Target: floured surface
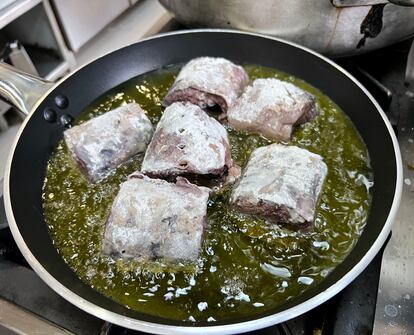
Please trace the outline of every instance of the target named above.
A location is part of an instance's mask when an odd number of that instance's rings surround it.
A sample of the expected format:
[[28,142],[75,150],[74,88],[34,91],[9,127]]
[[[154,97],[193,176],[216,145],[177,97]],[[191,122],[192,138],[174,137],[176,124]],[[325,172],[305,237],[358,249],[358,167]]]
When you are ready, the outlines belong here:
[[157,127],[152,140],[146,152],[141,171],[144,173],[156,176],[162,176],[186,174],[213,174],[218,175],[224,173],[233,165],[230,152],[230,146],[226,130],[218,121],[211,117],[197,106],[189,103],[181,103],[177,102],[166,108]]
[[307,150],[292,146],[287,146],[279,144],[274,144],[258,148],[253,152],[240,181],[232,193],[231,202],[241,212],[257,214],[277,223],[288,223],[299,225],[312,223],[314,219],[316,206],[327,172],[327,167],[321,156],[312,153]]
[[195,261],[198,257],[201,248],[203,231],[206,225],[205,221],[209,189],[191,184],[184,178],[179,178],[175,184],[158,179],[151,179],[139,173],[134,173],[120,186],[120,190],[112,205],[111,212],[107,221],[103,241],[103,252],[108,255],[126,258],[135,258],[145,260],[155,260],[160,258],[170,261]]
[[[147,264],[118,260],[102,255],[102,238],[106,221],[121,183],[127,180],[129,174],[140,169],[143,155],[138,154],[122,165],[101,182],[89,185],[74,164],[64,143],[60,144],[51,158],[47,169],[43,197],[44,214],[53,241],[62,257],[83,281],[98,291],[119,303],[141,312],[186,321],[190,324],[202,322],[231,321],[236,317],[253,317],[272,308],[282,308],[284,304],[324,280],[351,251],[364,228],[370,205],[373,177],[366,148],[351,122],[335,104],[318,90],[298,79],[276,70],[254,65],[244,65],[250,78],[271,77],[291,82],[314,95],[320,108],[320,115],[311,122],[300,126],[293,133],[291,144],[323,156],[329,170],[318,206],[313,230],[300,232],[282,227],[270,227],[263,219],[234,211],[228,203],[233,186],[229,185],[211,195],[207,207],[207,226],[204,243],[195,267],[191,269],[181,267],[172,269],[162,262],[152,262],[149,270]],[[80,116],[79,122],[89,119],[128,102],[138,102],[142,107],[155,127],[162,115],[161,101],[171,86],[180,69],[172,67],[154,72],[131,81],[100,98]],[[255,134],[237,131],[225,125],[229,137],[234,163],[244,168],[254,148],[271,144],[270,140]]]
[[224,113],[240,95],[248,83],[248,77],[244,69],[223,58],[201,57],[192,60],[185,65],[180,72],[164,100],[164,105],[167,106],[176,101],[188,101],[198,105],[202,108],[211,107],[218,104]]
[[81,124],[73,127],[64,132],[64,136],[66,143],[79,167],[85,174],[90,181],[96,182],[106,177],[113,169],[136,154],[145,151],[153,132],[151,123],[139,105],[135,103],[131,103],[115,109]]
[[318,114],[315,99],[311,94],[288,82],[272,78],[254,80],[251,86],[248,86],[240,98],[230,107],[227,117],[230,125],[237,129],[259,133],[271,139],[286,141],[290,139],[294,128],[296,125],[311,121]]

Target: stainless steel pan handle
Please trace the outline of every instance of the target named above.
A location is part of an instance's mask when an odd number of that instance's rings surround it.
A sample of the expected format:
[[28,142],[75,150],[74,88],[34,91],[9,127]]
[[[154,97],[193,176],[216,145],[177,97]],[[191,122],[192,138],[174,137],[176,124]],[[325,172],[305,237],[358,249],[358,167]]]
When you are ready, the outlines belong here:
[[25,115],[28,115],[38,101],[53,85],[53,83],[23,72],[3,62],[0,62],[0,99],[9,103]]

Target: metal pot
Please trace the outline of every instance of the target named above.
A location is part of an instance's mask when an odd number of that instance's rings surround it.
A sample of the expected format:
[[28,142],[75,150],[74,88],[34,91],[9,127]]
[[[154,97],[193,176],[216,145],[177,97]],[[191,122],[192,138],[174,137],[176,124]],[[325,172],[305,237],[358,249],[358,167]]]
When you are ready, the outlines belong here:
[[414,6],[414,0],[313,0],[302,1],[280,0],[264,0],[253,2],[249,0],[226,0],[222,1],[210,0],[197,1],[191,0],[159,0],[162,5],[173,14],[179,22],[189,27],[235,28],[242,30],[261,33],[283,38],[306,46],[329,56],[343,56],[362,53],[388,45],[410,37],[414,34],[414,9],[402,6]]

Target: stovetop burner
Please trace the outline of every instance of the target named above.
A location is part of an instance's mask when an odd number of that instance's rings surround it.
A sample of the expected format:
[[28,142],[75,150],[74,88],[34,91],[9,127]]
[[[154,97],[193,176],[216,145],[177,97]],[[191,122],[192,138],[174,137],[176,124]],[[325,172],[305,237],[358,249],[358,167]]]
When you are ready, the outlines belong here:
[[[28,266],[18,249],[5,222],[4,209],[0,208],[0,310],[15,313],[14,307],[18,306],[23,308],[21,317],[34,322],[27,334],[35,333],[36,327],[53,327],[56,334],[107,335],[121,335],[144,334],[107,323],[80,310],[62,298],[48,287]],[[364,272],[340,293],[325,303],[304,315],[275,326],[246,334],[264,335],[321,334],[345,335],[358,334],[372,334],[374,327],[374,321],[383,250],[382,250]],[[370,91],[388,113],[389,118],[396,130],[402,126],[397,124],[407,113],[409,104],[403,99],[413,99],[408,95],[402,93],[406,60],[409,45],[407,41],[395,46],[365,55],[340,60],[337,62],[356,76]],[[10,334],[1,326],[8,321],[6,315],[0,318],[0,334]],[[398,103],[391,103],[392,92],[397,92]],[[17,322],[24,323],[25,319]]]

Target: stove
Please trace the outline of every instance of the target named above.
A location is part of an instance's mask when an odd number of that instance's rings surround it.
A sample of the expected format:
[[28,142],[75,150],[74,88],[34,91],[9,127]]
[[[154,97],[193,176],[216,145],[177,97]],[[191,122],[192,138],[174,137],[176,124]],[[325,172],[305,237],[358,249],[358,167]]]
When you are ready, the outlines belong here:
[[[414,334],[414,269],[410,262],[414,255],[414,247],[410,247],[410,242],[414,236],[414,232],[410,225],[413,221],[410,214],[414,204],[414,46],[411,52],[411,66],[407,71],[407,61],[412,39],[381,50],[364,55],[337,60],[337,62],[357,77],[375,97],[386,112],[398,136],[403,156],[405,181],[402,202],[395,226],[385,248],[379,253],[365,271],[340,293],[319,307],[301,316],[270,328],[248,333],[262,335],[331,334],[335,335],[368,334]],[[0,207],[0,334],[30,334],[133,335],[144,334],[110,324],[94,317],[80,310],[66,301],[53,291],[30,269],[13,240],[4,215],[4,209]],[[181,29],[173,20],[162,31]]]

